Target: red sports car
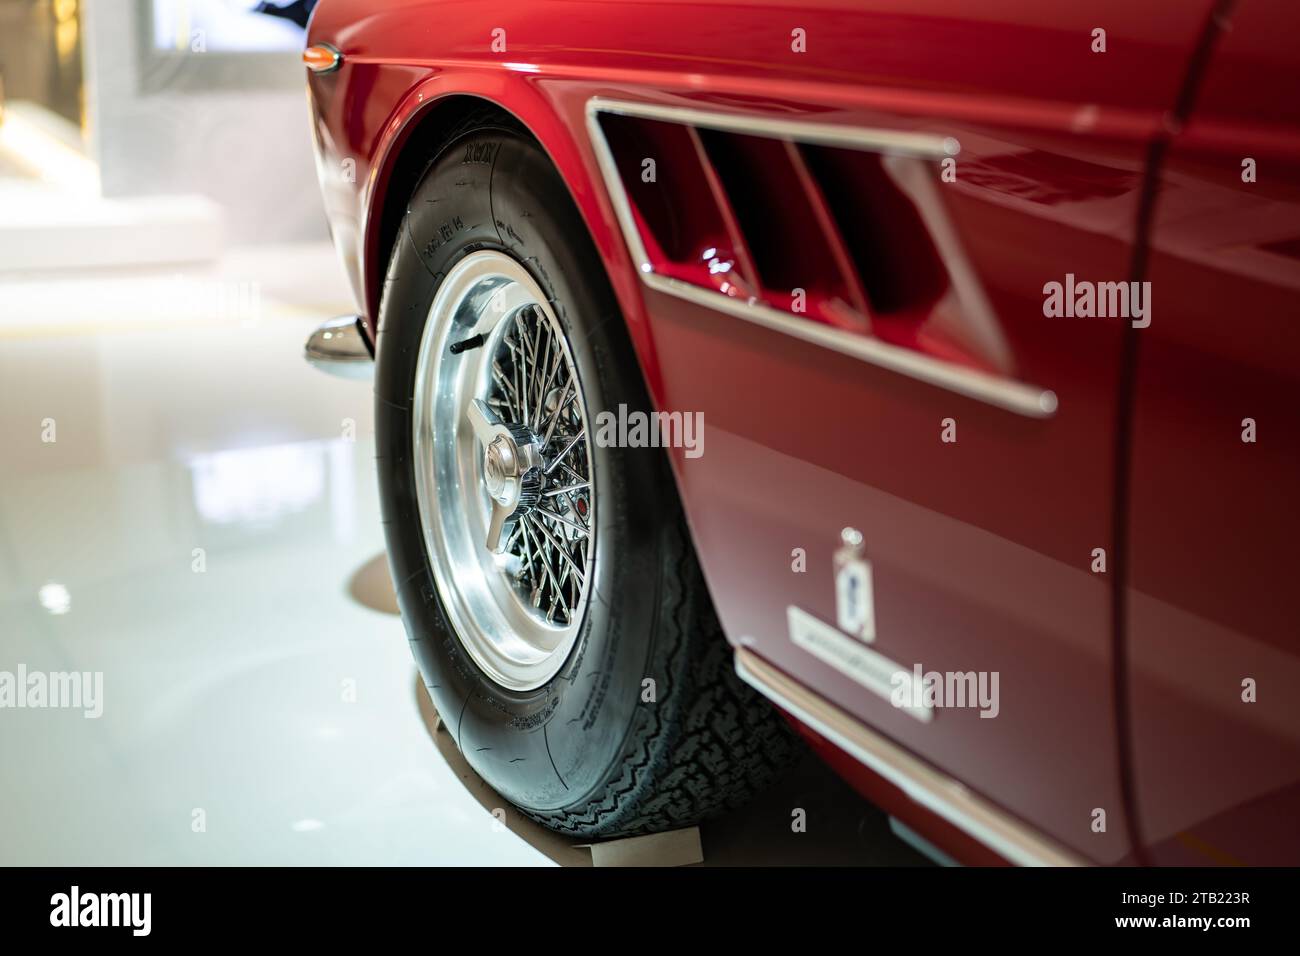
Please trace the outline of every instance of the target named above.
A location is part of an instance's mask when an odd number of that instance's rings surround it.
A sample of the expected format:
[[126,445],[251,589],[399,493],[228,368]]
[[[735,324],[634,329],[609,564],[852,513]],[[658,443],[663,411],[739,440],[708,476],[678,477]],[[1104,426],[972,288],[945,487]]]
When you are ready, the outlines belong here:
[[360,312],[313,335],[309,358],[374,377],[379,484],[393,579],[414,654],[439,712],[475,771],[532,819],[586,839],[682,827],[741,802],[797,751],[792,726],[871,799],[941,852],[962,862],[1300,864],[1300,616],[1293,590],[1300,565],[1300,106],[1296,78],[1300,7],[1289,0],[1101,0],[1087,4],[949,0],[321,0],[311,19],[306,55],[319,178]]

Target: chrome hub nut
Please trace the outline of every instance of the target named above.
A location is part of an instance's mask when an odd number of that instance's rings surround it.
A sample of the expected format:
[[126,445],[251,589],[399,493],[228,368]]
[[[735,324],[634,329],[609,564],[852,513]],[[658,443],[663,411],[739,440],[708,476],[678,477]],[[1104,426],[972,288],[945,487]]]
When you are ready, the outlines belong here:
[[486,446],[484,457],[484,474],[488,492],[495,501],[504,506],[513,508],[518,487],[517,461],[516,452],[513,443],[508,436],[499,435]]
[[512,511],[511,517],[516,517],[535,505],[539,499],[542,482],[540,470],[541,454],[533,436],[520,425],[505,425],[505,431],[497,435],[486,444],[484,451],[484,480],[489,495],[497,505]]

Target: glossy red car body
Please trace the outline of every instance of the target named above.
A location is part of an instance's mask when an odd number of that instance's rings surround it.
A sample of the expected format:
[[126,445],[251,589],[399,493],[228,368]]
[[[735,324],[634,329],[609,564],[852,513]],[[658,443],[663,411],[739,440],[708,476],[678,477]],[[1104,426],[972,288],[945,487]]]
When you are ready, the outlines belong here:
[[[514,114],[550,154],[586,221],[621,306],[653,400],[660,409],[704,412],[707,453],[692,460],[675,451],[673,465],[708,585],[730,640],[950,784],[948,801],[886,779],[813,733],[821,751],[890,812],[961,860],[1010,857],[951,807],[971,795],[1007,828],[1052,849],[1058,862],[1300,863],[1300,627],[1294,591],[1300,449],[1300,113],[1294,43],[1300,10],[1286,0],[1114,0],[1074,6],[1011,0],[716,0],[709,2],[321,0],[308,39],[342,51],[339,70],[309,77],[320,171],[333,232],[372,333],[394,231],[422,163],[421,145],[480,99]],[[659,290],[642,281],[602,173],[586,112],[592,97],[758,119],[939,136],[960,142],[955,181],[937,190],[937,208],[996,322],[996,356],[954,345],[931,315],[905,312],[847,332],[1056,394],[1054,414],[1026,414]],[[922,724],[790,641],[787,606],[836,621],[832,558],[845,525],[862,529],[873,569],[878,652],[932,671],[999,671],[1002,702],[997,720],[951,709]],[[1078,279],[1152,282],[1148,328],[1117,319],[1045,318],[1044,283]],[[829,324],[832,295],[808,294]],[[782,220],[776,203],[770,233],[806,228]],[[957,442],[941,441],[945,419],[955,423]],[[1242,441],[1245,418],[1255,421],[1256,441]]]

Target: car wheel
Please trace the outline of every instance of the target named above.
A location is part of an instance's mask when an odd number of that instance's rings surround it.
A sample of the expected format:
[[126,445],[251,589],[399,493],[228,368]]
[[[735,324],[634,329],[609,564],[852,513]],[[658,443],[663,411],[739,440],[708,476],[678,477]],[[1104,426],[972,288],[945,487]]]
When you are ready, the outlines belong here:
[[685,826],[745,800],[796,753],[795,739],[775,712],[736,677],[692,550],[666,458],[661,449],[604,447],[593,439],[595,417],[603,410],[650,410],[637,363],[601,262],[562,180],[538,145],[508,120],[481,120],[449,136],[416,187],[391,257],[380,312],[375,378],[379,486],[391,569],[408,637],[434,703],[468,762],[491,786],[533,820],[578,837],[616,836]]

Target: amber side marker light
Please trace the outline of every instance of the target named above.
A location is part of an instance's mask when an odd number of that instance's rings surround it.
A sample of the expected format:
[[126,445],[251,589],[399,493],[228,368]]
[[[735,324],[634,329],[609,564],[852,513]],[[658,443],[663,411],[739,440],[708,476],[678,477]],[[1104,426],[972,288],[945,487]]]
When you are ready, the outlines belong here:
[[327,73],[338,69],[342,61],[342,55],[339,50],[328,44],[317,44],[304,49],[302,56],[303,63],[314,73]]

